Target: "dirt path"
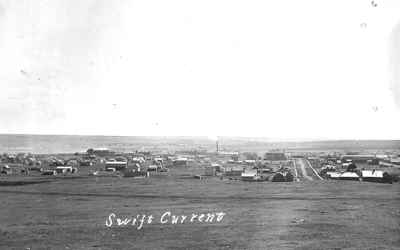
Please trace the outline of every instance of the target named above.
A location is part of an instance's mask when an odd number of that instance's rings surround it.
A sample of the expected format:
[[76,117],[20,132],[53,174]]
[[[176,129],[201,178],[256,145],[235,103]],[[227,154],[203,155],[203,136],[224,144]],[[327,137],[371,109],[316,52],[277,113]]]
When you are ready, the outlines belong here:
[[304,160],[304,163],[305,161],[310,169],[311,167],[311,169],[315,175],[317,177],[318,177],[319,180],[323,180],[323,179],[318,173],[312,166],[310,162],[308,160]]
[[293,167],[295,175],[295,181],[298,181],[296,182],[301,181],[299,179],[299,175],[297,169],[296,160],[293,160]]
[[303,177],[308,180],[311,181],[313,180],[312,177],[310,177],[307,173],[306,169],[305,168],[305,164],[303,159],[301,159],[296,163],[298,163],[297,166],[301,166],[300,167],[302,174]]

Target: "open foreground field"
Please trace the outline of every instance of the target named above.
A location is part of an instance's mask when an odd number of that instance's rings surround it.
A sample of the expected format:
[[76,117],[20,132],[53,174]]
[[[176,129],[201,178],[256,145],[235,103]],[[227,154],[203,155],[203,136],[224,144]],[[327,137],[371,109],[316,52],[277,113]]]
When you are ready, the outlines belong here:
[[[155,176],[145,179],[109,177],[13,177],[1,178],[0,194],[0,249],[215,249],[400,249],[400,183],[384,184],[349,181],[304,181],[289,183],[276,183],[268,182],[252,183],[214,178],[198,180],[171,172],[167,175]],[[171,217],[165,217],[162,225],[160,218],[168,210],[174,215],[183,215],[188,216],[222,212],[226,214],[221,221],[203,222],[186,220],[182,223],[172,224]],[[111,227],[105,226],[111,213],[122,219],[144,214],[154,216],[152,223],[143,225],[140,231],[137,225],[116,226],[116,219]],[[28,181],[41,183],[21,185]]]

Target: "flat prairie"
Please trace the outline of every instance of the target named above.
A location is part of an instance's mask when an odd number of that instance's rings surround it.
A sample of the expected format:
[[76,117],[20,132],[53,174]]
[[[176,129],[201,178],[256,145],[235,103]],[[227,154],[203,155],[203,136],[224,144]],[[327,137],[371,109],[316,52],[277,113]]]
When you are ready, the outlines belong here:
[[[75,177],[9,176],[0,178],[0,249],[261,249],[400,249],[400,183],[386,184],[351,181],[336,181],[318,180],[287,183],[259,182],[245,182],[213,177],[199,180],[192,178],[178,170],[173,169],[169,172],[141,179],[110,177],[79,176]],[[218,212],[226,213],[222,221],[209,223],[194,222],[173,224],[160,222],[161,215],[168,211],[175,215],[187,215]],[[139,230],[133,225],[106,227],[106,221],[111,212],[124,219],[144,214],[154,216],[152,223],[146,224]]]

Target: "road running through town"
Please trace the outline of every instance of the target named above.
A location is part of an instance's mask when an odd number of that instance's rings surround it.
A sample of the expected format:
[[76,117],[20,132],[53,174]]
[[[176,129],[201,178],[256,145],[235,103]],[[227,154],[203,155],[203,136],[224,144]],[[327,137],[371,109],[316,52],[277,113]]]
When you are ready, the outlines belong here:
[[301,170],[301,174],[303,178],[304,179],[309,181],[313,181],[313,178],[308,175],[306,169],[306,167],[304,159],[297,159],[296,162],[296,166]]

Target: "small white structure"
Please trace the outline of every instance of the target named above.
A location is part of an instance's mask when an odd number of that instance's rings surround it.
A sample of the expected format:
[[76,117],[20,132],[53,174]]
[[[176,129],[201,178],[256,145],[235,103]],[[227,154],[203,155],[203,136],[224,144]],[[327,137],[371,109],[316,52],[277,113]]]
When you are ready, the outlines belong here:
[[350,162],[345,162],[347,163],[342,163],[342,168],[346,168],[352,163]]
[[241,179],[244,181],[251,181],[259,179],[260,177],[257,172],[257,170],[248,170],[244,171],[241,175]]
[[341,180],[359,180],[360,178],[360,177],[357,173],[353,172],[345,172],[341,174],[339,178]]
[[216,172],[224,172],[225,170],[225,168],[219,164],[218,163],[214,163],[210,165],[213,167],[214,167]]
[[158,165],[150,165],[147,167],[147,171],[157,171],[159,167]]
[[153,159],[155,160],[153,161],[163,164],[163,158],[157,157]]
[[378,182],[383,183],[392,183],[393,181],[393,177],[389,174],[386,172],[379,170],[362,170],[361,173],[362,181]]
[[59,174],[72,173],[73,169],[73,167],[69,166],[60,166],[56,167],[55,171]]
[[107,170],[109,168],[115,168],[117,170],[122,170],[127,168],[127,162],[111,161],[107,161],[105,164],[105,170]]
[[383,178],[383,174],[384,172],[380,170],[362,170],[361,173],[361,175],[363,179],[366,178]]
[[141,164],[145,162],[145,159],[142,157],[133,157],[132,159],[132,163],[136,163]]

